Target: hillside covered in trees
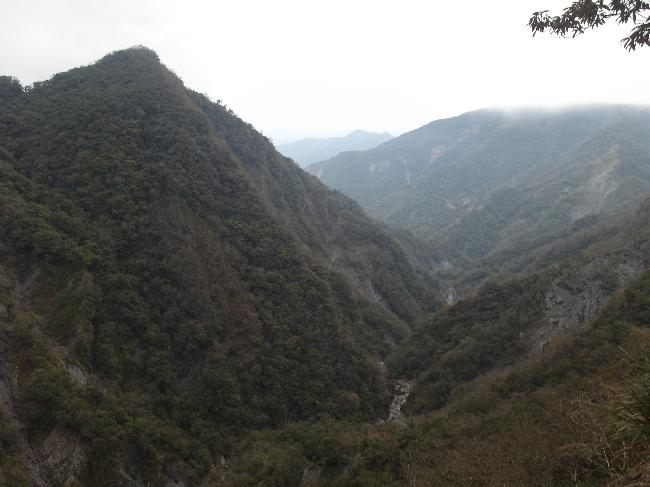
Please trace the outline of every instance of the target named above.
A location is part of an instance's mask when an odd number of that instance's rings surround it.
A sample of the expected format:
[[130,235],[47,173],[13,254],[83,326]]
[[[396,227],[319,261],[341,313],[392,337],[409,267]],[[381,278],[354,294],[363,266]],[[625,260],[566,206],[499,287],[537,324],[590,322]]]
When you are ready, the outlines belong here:
[[95,62],[25,88],[11,76],[0,79],[0,486],[283,486],[322,487],[516,485],[642,485],[649,483],[650,284],[649,111],[630,107],[594,107],[559,113],[507,113],[480,111],[433,123],[369,151],[345,154],[311,167],[324,180],[350,195],[394,228],[373,221],[354,200],[326,186],[277,152],[271,142],[225,107],[189,89],[149,49],[138,47],[112,53]]
[[[110,54],[92,65],[71,70],[23,90],[15,80],[3,77],[0,116],[0,327],[3,424],[20,438],[17,454],[24,475],[50,486],[55,473],[84,485],[117,485],[131,478],[156,483],[179,475],[192,485],[203,477],[242,431],[324,417],[367,421],[387,415],[389,385],[380,363],[393,345],[406,336],[414,322],[438,306],[433,279],[418,269],[389,232],[365,216],[356,203],[328,189],[276,152],[271,143],[226,108],[189,89],[146,48],[134,48]],[[65,460],[52,455],[50,449],[63,451]],[[56,473],[68,461],[69,473]]]
[[589,106],[556,110],[481,110],[433,122],[368,151],[343,154],[311,166],[307,169],[328,185],[355,199],[373,216],[395,227],[407,230],[438,248],[446,248],[450,263],[460,265],[464,261],[478,260],[532,240],[553,237],[581,219],[621,208],[647,195],[650,188],[650,111],[647,107],[615,106]]
[[412,383],[413,389],[404,408],[407,414],[406,423],[353,424],[345,422],[298,423],[280,431],[267,430],[246,436],[236,447],[228,471],[222,475],[226,485],[335,485],[442,486],[490,485],[563,486],[646,485],[650,480],[650,459],[647,448],[650,363],[646,354],[650,341],[650,284],[647,266],[650,255],[650,200],[646,199],[613,218],[606,217],[578,229],[535,251],[533,270],[485,283],[475,293],[427,319],[389,356],[388,365],[399,377]]

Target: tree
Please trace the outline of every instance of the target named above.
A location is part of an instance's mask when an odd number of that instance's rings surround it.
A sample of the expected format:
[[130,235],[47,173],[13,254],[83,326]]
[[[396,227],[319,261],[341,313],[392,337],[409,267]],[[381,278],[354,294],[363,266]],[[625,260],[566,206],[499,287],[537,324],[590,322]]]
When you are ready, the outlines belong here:
[[627,24],[631,22],[634,26],[630,34],[622,40],[624,47],[628,50],[632,51],[641,46],[650,46],[650,2],[642,0],[611,0],[607,2],[603,0],[576,0],[558,16],[549,15],[549,10],[534,12],[528,23],[534,35],[547,30],[557,35],[574,37],[583,33],[588,29],[600,27],[612,19],[621,24]]
[[15,78],[10,76],[0,76],[0,102],[7,101],[12,99],[18,96],[23,93],[23,88],[19,81]]

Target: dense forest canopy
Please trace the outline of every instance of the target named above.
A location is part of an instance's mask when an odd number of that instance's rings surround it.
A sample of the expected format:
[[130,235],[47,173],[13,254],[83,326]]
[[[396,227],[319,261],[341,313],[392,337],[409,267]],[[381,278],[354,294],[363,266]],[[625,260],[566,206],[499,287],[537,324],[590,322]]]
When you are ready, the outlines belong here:
[[[329,190],[277,153],[269,141],[225,108],[188,89],[146,48],[138,47],[110,54],[93,65],[61,73],[25,92],[13,78],[2,78],[3,94],[0,115],[0,191],[2,301],[8,312],[2,328],[10,347],[2,359],[21,372],[15,400],[32,442],[44,441],[61,428],[81,437],[86,453],[82,482],[112,486],[117,465],[130,459],[135,474],[151,481],[173,473],[160,471],[161,460],[171,457],[170,470],[180,461],[191,479],[206,472],[214,456],[226,453],[234,437],[248,429],[322,417],[370,420],[387,414],[388,390],[384,371],[377,366],[393,344],[403,338],[416,320],[437,306],[434,280],[416,267],[393,236],[365,216],[354,202]],[[76,381],[65,370],[78,370]]]
[[399,230],[370,219],[355,201],[327,187],[277,152],[271,142],[227,108],[190,89],[161,63],[155,52],[141,46],[111,53],[93,64],[64,72],[24,89],[13,76],[0,77],[0,341],[0,484],[15,486],[270,486],[589,485],[648,483],[648,345],[650,341],[650,199],[650,115],[647,109],[627,106],[584,107],[557,113],[478,111],[429,124],[368,151],[342,154],[309,169]]
[[489,270],[489,261],[500,260],[502,265],[510,263],[498,256],[515,255],[523,249],[530,249],[603,212],[615,211],[643,198],[650,189],[650,175],[647,162],[650,157],[650,111],[645,107],[603,105],[571,107],[559,110],[479,110],[448,119],[437,120],[367,151],[345,153],[307,168],[324,182],[360,202],[366,211],[390,225],[407,231],[424,241],[421,252],[432,268],[471,269]]

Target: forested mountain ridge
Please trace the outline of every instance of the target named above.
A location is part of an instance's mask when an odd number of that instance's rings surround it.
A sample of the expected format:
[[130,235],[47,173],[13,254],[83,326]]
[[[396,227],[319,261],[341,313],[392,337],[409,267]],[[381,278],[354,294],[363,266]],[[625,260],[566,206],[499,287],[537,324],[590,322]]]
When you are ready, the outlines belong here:
[[515,243],[555,234],[583,217],[618,208],[645,195],[650,187],[649,159],[650,110],[642,107],[612,106],[594,106],[550,111],[512,111],[480,110],[449,119],[438,120],[368,151],[343,154],[308,168],[325,183],[356,199],[372,215],[396,227],[409,230],[419,237],[434,241],[469,259],[480,259]]
[[390,361],[392,368],[400,375],[416,379],[415,392],[411,398],[411,407],[420,411],[436,409],[445,405],[458,387],[490,372],[510,366],[538,353],[559,337],[585,328],[596,318],[611,296],[639,277],[648,267],[650,260],[650,199],[646,198],[641,204],[635,205],[626,212],[575,230],[563,238],[557,238],[549,248],[541,247],[537,252],[538,260],[524,273],[511,268],[498,279],[489,280],[473,294],[436,314],[431,321],[418,329],[403,343],[398,346]]
[[[646,411],[648,366],[645,348],[648,342],[648,263],[650,259],[650,203],[647,198],[646,111],[634,108],[610,106],[600,119],[587,109],[580,124],[571,113],[565,126],[551,128],[549,138],[539,142],[545,163],[535,166],[538,153],[522,151],[518,157],[531,162],[525,170],[512,175],[513,187],[493,191],[480,203],[425,243],[404,232],[400,238],[443,279],[459,287],[450,297],[451,304],[420,325],[388,358],[389,369],[402,378],[410,380],[413,388],[404,408],[410,416],[409,427],[328,425],[337,433],[329,435],[316,425],[296,425],[284,434],[270,433],[246,440],[233,463],[240,476],[231,479],[259,479],[271,472],[275,461],[291,462],[281,451],[295,449],[294,479],[316,477],[318,485],[522,485],[608,485],[612,480],[626,486],[650,481],[648,472]],[[270,441],[277,457],[250,478],[244,472],[253,471],[252,454]],[[496,173],[512,170],[508,157],[499,168],[500,158],[479,145],[476,156],[490,158]],[[525,215],[519,223],[521,232],[498,233],[513,222],[513,215]],[[475,112],[480,124],[501,123],[492,113]],[[335,448],[313,449],[314,438],[337,444]],[[400,149],[418,150],[418,140],[413,138]],[[370,183],[394,185],[394,175]],[[375,150],[384,154],[399,138]],[[343,155],[362,159],[368,152]],[[491,240],[474,238],[494,232]],[[524,125],[522,138],[529,142]],[[572,145],[579,134],[581,143]],[[580,134],[570,132],[578,126]]]
[[327,487],[340,485],[435,486],[495,485],[566,486],[644,485],[650,482],[647,409],[650,364],[647,359],[650,316],[650,200],[646,200],[614,218],[576,229],[541,252],[540,259],[552,262],[531,273],[485,284],[476,293],[435,314],[400,345],[389,359],[389,367],[413,383],[414,389],[407,403],[407,424],[298,423],[280,431],[265,431],[250,435],[237,445],[225,476],[227,486],[279,483]]
[[389,392],[384,370],[377,364],[420,318],[437,307],[436,283],[418,268],[390,234],[364,215],[356,203],[328,189],[276,152],[271,143],[230,111],[187,88],[146,48],[134,48],[110,54],[93,65],[71,70],[22,91],[11,78],[3,78],[0,100],[0,309],[1,435],[8,446],[2,480],[19,485],[49,485],[57,478],[69,485],[133,485],[143,481],[158,485],[175,478],[194,484],[205,476],[243,430],[320,417],[373,419],[386,413]]
[[[0,78],[0,485],[134,486],[153,485],[351,487],[457,485],[603,485],[650,481],[647,345],[650,341],[650,203],[647,198],[647,111],[625,107],[600,107],[557,114],[477,112],[435,123],[375,148],[388,158],[371,171],[372,192],[400,181],[417,196],[438,197],[444,208],[429,219],[440,226],[426,240],[376,224],[354,201],[326,187],[275,151],[272,143],[224,107],[189,89],[146,48],[131,48],[24,89],[14,78]],[[403,422],[385,421],[394,379],[412,381]],[[420,164],[419,174],[444,176],[455,196],[433,178],[416,184],[413,170]],[[446,286],[457,286],[446,307],[440,301]],[[358,158],[363,169],[369,151],[338,156]],[[448,198],[471,198],[465,209]],[[463,170],[467,172],[467,195],[461,192]]]
[[319,138],[307,138],[288,143],[277,145],[277,150],[287,157],[291,158],[302,167],[330,158],[342,152],[366,150],[377,146],[393,138],[393,136],[386,132],[382,133],[375,133],[362,130],[356,130],[343,137]]

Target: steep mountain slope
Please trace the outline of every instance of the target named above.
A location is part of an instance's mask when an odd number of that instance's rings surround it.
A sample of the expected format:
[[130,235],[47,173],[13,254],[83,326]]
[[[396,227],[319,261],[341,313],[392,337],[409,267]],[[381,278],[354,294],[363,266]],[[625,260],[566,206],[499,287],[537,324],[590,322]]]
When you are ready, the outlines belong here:
[[[373,166],[368,152],[350,153],[369,183],[364,197],[383,207],[382,190],[403,189],[389,197],[443,202],[438,213],[418,207],[414,217],[432,225],[419,239],[402,230],[399,244],[389,231],[367,218],[355,202],[327,188],[276,152],[271,143],[227,109],[188,89],[145,48],[117,52],[25,90],[12,78],[0,79],[0,485],[75,486],[209,485],[256,486],[603,485],[648,480],[647,362],[648,326],[650,319],[650,204],[648,200],[647,111],[621,107],[594,108],[557,114],[476,112],[433,124],[376,148],[389,162]],[[386,419],[391,386],[396,378],[413,381],[405,426]],[[437,303],[443,289],[415,264],[416,258],[456,288],[445,308]],[[622,383],[625,376],[640,381],[646,395],[626,397]]]
[[340,153],[350,151],[360,151],[373,148],[389,140],[393,139],[393,136],[386,132],[382,133],[376,133],[360,130],[356,130],[343,137],[321,138],[306,138],[290,143],[282,144],[277,146],[278,151],[297,162],[302,167],[306,167],[311,164],[333,157]]
[[488,282],[473,295],[436,314],[431,322],[418,329],[405,343],[401,344],[391,362],[395,371],[407,377],[418,378],[415,392],[411,397],[411,407],[420,411],[442,407],[454,393],[456,388],[484,374],[509,366],[537,353],[558,337],[586,326],[596,317],[612,295],[642,274],[650,261],[650,199],[646,199],[632,214],[626,214],[624,218],[609,218],[597,225],[574,231],[567,237],[553,242],[553,247],[538,250],[539,262],[547,262],[546,266],[538,264],[532,266],[533,272],[517,275],[511,271],[505,280]]
[[27,484],[50,485],[57,479],[66,485],[161,485],[172,479],[196,485],[243,430],[317,417],[372,418],[386,414],[388,393],[384,370],[377,364],[417,319],[436,308],[435,283],[415,267],[400,245],[383,229],[366,217],[355,202],[331,191],[276,152],[270,142],[223,107],[188,89],[146,48],[135,48],[113,53],[94,64],[57,75],[23,92],[5,77],[0,104],[0,322],[1,432],[6,430],[18,465],[11,474]]
[[555,265],[522,277],[487,284],[471,297],[440,311],[400,346],[390,363],[416,384],[407,405],[410,415],[407,427],[392,422],[376,425],[330,422],[326,424],[295,424],[281,432],[269,431],[249,436],[236,446],[227,471],[222,472],[227,485],[305,484],[326,487],[338,485],[435,486],[495,485],[564,486],[646,485],[650,479],[650,457],[647,449],[650,364],[647,357],[650,317],[650,199],[613,219],[574,232],[541,254],[553,253]]
[[583,217],[618,208],[646,194],[650,188],[650,110],[623,106],[603,106],[569,109],[556,112],[521,111],[512,113],[486,110],[468,113],[452,119],[439,120],[368,151],[343,154],[308,168],[325,183],[358,200],[368,212],[393,226],[409,230],[420,238],[431,239],[471,259],[479,259],[512,243],[553,235]]

